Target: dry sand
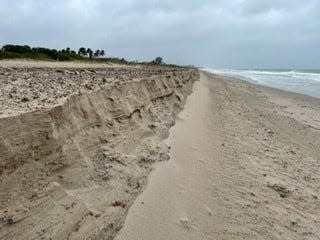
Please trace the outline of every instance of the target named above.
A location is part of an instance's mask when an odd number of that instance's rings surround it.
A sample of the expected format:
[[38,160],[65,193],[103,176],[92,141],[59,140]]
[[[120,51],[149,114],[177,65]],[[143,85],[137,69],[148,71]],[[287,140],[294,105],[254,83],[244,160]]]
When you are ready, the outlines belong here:
[[11,60],[1,60],[0,62],[0,66],[2,67],[13,68],[52,68],[50,69],[65,68],[79,69],[88,68],[108,68],[112,67],[127,68],[132,68],[140,67],[140,65],[128,65],[109,63],[97,63],[93,62],[73,61],[66,62],[48,61],[41,61],[22,59],[15,59]]
[[150,67],[132,66],[122,65],[73,62],[56,62],[16,60],[0,61],[0,118],[17,115],[23,113],[38,110],[49,109],[62,103],[73,95],[78,95],[99,90],[104,87],[112,88],[113,86],[141,80],[141,78],[147,79],[165,72],[164,68]]
[[319,198],[320,182],[319,172],[320,162],[320,100],[306,96],[254,85],[237,79],[202,73],[200,82],[195,83],[194,92],[188,99],[185,109],[180,114],[176,125],[172,128],[168,142],[171,147],[171,160],[159,164],[151,174],[147,188],[137,199],[130,209],[124,226],[115,239],[124,240],[211,239],[320,239],[320,202]]
[[0,107],[0,240],[48,239],[53,240],[70,239],[111,239],[122,225],[128,209],[136,197],[145,188],[147,176],[155,162],[168,159],[168,147],[160,142],[168,136],[170,127],[174,124],[177,114],[183,108],[187,95],[191,93],[193,82],[199,79],[198,71],[190,68],[106,66],[102,65],[92,66],[70,63],[44,63],[24,62],[25,65],[8,66],[7,62],[0,62],[0,82],[1,86]]

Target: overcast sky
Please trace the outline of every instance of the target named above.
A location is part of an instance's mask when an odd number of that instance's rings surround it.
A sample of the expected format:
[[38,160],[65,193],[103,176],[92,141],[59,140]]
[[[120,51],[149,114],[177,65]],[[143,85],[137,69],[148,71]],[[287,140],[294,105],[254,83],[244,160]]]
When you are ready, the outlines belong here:
[[166,62],[220,68],[320,68],[320,0],[159,0],[10,0],[0,0],[0,44],[14,43],[55,48],[61,48],[70,47],[77,50],[80,46],[105,49],[107,55],[123,57],[133,60],[150,60],[159,55],[163,57]]

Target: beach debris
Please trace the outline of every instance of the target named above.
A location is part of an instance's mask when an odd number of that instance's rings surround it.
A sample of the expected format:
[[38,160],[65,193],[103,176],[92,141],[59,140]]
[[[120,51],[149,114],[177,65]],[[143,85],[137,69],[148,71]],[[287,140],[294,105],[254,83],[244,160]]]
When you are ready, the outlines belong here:
[[290,190],[285,186],[279,183],[268,183],[267,186],[277,192],[278,192],[281,198],[286,198],[293,192]]
[[293,150],[290,150],[290,153],[294,155],[298,154]]
[[268,134],[271,136],[274,135],[274,131],[273,131],[269,129],[265,129],[265,130],[267,133]]
[[100,143],[105,144],[107,144],[109,142],[108,139],[102,136],[99,136],[99,139]]
[[182,227],[186,229],[190,229],[192,228],[192,224],[190,220],[187,218],[181,218],[179,221],[179,223]]
[[89,90],[92,90],[93,88],[91,84],[85,84],[85,88]]
[[112,206],[115,207],[120,207],[125,208],[126,206],[126,204],[122,201],[114,201],[116,202],[112,203]]
[[158,126],[156,125],[152,123],[153,124],[149,124],[148,126],[150,129],[154,129]]
[[254,197],[256,196],[255,193],[251,192],[249,194]]
[[26,208],[21,207],[23,208],[11,209],[7,210],[0,214],[0,220],[1,220],[9,225],[14,224],[21,221],[30,215],[30,211]]
[[28,102],[29,100],[29,98],[27,97],[22,97],[21,100],[21,102]]
[[291,226],[293,226],[297,225],[297,221],[293,220],[291,221],[290,222]]
[[313,129],[316,130],[320,130],[320,128],[313,126],[309,124],[308,127]]
[[90,210],[89,214],[92,216],[96,217],[97,218],[101,216],[101,212],[99,212],[95,210]]
[[212,210],[208,207],[207,208],[207,212],[209,216],[213,216]]

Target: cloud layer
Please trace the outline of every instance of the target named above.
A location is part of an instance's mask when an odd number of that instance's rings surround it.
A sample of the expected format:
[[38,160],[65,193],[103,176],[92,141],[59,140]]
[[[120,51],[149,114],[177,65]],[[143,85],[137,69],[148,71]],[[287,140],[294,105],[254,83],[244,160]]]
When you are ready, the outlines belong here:
[[78,48],[82,46],[94,48],[103,48],[110,56],[121,56],[134,60],[149,60],[159,55],[169,62],[211,67],[252,68],[320,68],[320,1],[316,0],[303,1],[299,0],[271,0],[267,1],[247,0],[186,0],[182,1],[156,0],[127,0],[115,1],[93,0],[58,0],[54,1],[44,0],[0,0],[0,44],[12,43],[59,48],[71,47]]

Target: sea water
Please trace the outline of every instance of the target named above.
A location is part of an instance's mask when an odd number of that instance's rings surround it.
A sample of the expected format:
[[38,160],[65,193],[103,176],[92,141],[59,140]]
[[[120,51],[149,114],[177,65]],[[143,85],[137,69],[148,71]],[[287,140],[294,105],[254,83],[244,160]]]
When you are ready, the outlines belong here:
[[213,69],[207,68],[203,70],[205,70],[214,73],[228,76],[232,76],[240,78],[256,84],[264,85],[288,91],[305,94],[311,96],[315,97],[320,98],[320,70],[243,70]]

